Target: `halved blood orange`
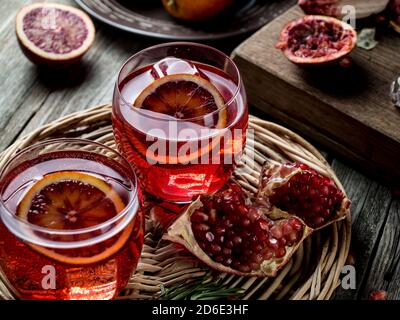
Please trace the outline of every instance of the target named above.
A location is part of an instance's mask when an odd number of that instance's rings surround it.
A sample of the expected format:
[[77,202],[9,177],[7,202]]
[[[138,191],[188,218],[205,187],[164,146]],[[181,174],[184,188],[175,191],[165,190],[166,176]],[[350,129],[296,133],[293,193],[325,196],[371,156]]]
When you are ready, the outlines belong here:
[[[17,209],[17,215],[35,225],[51,229],[66,230],[87,228],[98,225],[112,218],[125,208],[124,202],[108,183],[94,176],[85,173],[73,171],[61,171],[46,175],[32,186],[24,196]],[[32,248],[50,258],[69,264],[88,264],[97,262],[106,258],[117,252],[125,244],[131,233],[134,224],[130,224],[118,235],[99,244],[82,248],[70,249],[55,249],[45,248],[31,243]],[[77,236],[77,240],[85,240]]]
[[[158,79],[144,89],[134,102],[135,107],[171,116],[179,120],[185,120],[212,129],[222,129],[226,127],[227,123],[227,112],[224,99],[216,87],[209,81],[197,75],[185,74],[173,74]],[[176,164],[193,160],[212,150],[219,141],[218,137],[217,139],[212,139],[210,144],[203,146],[196,152],[182,156],[166,155],[153,155],[146,153],[147,149],[138,141],[132,141],[135,145],[139,152],[157,162]]]

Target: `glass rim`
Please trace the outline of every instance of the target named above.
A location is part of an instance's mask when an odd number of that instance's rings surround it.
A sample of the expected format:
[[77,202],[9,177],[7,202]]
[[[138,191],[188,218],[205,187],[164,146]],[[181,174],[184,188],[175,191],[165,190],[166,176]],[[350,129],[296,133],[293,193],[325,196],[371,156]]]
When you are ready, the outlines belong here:
[[148,51],[157,49],[159,48],[177,46],[187,46],[198,47],[212,51],[225,58],[234,69],[238,79],[237,87],[232,97],[228,102],[224,103],[224,107],[211,112],[204,115],[190,118],[180,119],[167,119],[160,117],[149,115],[142,112],[140,108],[133,107],[132,110],[140,114],[144,117],[154,119],[159,121],[176,122],[191,122],[197,120],[203,119],[204,117],[213,115],[229,108],[237,98],[240,93],[242,84],[242,79],[238,68],[232,59],[226,54],[220,50],[213,47],[207,45],[194,42],[176,41],[178,42],[170,42],[154,45],[141,50],[134,54],[125,61],[119,70],[117,75],[117,79],[115,85],[115,91],[117,92],[118,96],[123,102],[125,104],[129,106],[133,106],[132,104],[125,100],[119,88],[119,83],[121,79],[121,74],[125,68],[130,62],[138,57],[142,54]]
[[[22,149],[6,162],[2,169],[0,171],[0,181],[3,179],[7,169],[9,169],[10,164],[18,157],[42,146],[58,142],[67,142],[96,145],[97,146],[105,149],[114,153],[122,159],[127,164],[132,175],[127,177],[133,185],[134,189],[133,195],[123,210],[113,217],[97,225],[85,228],[64,230],[47,228],[30,223],[30,222],[19,217],[13,212],[8,209],[5,204],[3,198],[3,193],[5,185],[1,183],[0,190],[0,218],[4,223],[2,211],[4,212],[11,218],[18,223],[23,225],[34,231],[49,235],[63,235],[67,236],[72,235],[77,235],[97,231],[106,228],[124,217],[134,205],[138,202],[137,198],[138,192],[138,181],[135,173],[129,162],[117,151],[103,144],[88,139],[80,138],[56,138],[39,142]],[[74,240],[68,243],[74,243]],[[137,209],[134,215],[136,215]]]

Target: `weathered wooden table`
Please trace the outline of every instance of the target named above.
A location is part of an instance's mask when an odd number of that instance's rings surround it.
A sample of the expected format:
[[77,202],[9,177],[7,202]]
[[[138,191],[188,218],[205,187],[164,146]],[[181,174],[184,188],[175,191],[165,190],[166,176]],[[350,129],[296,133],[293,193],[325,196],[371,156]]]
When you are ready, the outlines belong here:
[[[143,48],[159,42],[116,30],[103,24],[97,23],[97,36],[94,46],[85,57],[82,64],[66,72],[44,72],[39,70],[26,59],[18,47],[14,29],[14,20],[17,10],[28,1],[24,0],[1,0],[0,5],[1,19],[0,26],[0,152],[17,139],[38,127],[61,116],[99,104],[111,101],[114,83],[119,68],[128,57]],[[343,183],[352,201],[353,231],[352,248],[357,275],[357,288],[353,290],[345,290],[339,287],[333,299],[366,299],[370,291],[383,290],[388,291],[388,298],[400,300],[400,199],[393,197],[390,190],[384,185],[367,177],[352,166],[344,163],[329,153],[324,153]],[[271,19],[285,10],[294,3],[294,0],[283,1],[277,0],[270,0],[271,12]],[[235,39],[211,44],[229,53],[243,39]],[[75,5],[72,0],[57,1]]]

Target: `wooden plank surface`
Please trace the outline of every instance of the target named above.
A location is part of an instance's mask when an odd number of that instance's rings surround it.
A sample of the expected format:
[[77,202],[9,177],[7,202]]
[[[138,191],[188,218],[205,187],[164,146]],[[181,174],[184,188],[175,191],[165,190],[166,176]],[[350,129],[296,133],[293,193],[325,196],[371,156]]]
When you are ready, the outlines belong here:
[[[26,60],[18,47],[14,32],[14,17],[19,7],[29,1],[21,0],[0,0],[0,11],[2,15],[0,22],[0,63],[1,67],[0,80],[0,152],[19,137],[43,124],[69,113],[102,103],[111,101],[114,82],[119,68],[126,59],[140,49],[156,43],[155,41],[115,30],[102,24],[96,24],[97,34],[94,46],[84,59],[83,63],[76,68],[67,72],[44,73]],[[354,218],[353,251],[356,257],[357,279],[357,290],[346,291],[339,289],[335,294],[335,299],[365,299],[370,291],[383,289],[388,290],[390,298],[400,298],[399,234],[400,201],[392,197],[388,188],[366,177],[355,169],[339,161],[331,154],[326,154],[353,201],[352,213]],[[285,10],[296,1],[271,1],[271,19]],[[239,43],[240,39],[212,44],[228,52]],[[252,112],[267,119],[267,117],[251,107]],[[74,5],[72,0],[57,1]]]
[[390,181],[399,185],[400,171],[398,164],[400,157],[400,113],[391,100],[389,93],[391,83],[400,75],[400,37],[391,30],[380,33],[378,46],[373,50],[369,51],[356,48],[351,56],[355,64],[350,68],[302,68],[293,64],[275,47],[282,29],[287,23],[302,16],[302,10],[295,6],[269,24],[235,50],[235,59],[239,67],[243,69],[243,76],[250,94],[250,101],[271,115],[286,122],[293,127],[301,129],[305,134],[314,138],[323,144],[368,170],[373,170],[380,178],[385,177]]

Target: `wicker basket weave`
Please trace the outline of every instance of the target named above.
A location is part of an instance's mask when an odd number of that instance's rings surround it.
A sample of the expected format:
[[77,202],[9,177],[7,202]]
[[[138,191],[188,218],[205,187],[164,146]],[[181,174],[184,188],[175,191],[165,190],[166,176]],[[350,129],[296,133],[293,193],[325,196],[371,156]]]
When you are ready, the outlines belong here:
[[[130,280],[129,284],[119,298],[124,299],[155,299],[159,296],[161,283],[166,287],[186,281],[190,281],[199,277],[222,278],[226,286],[244,288],[244,299],[329,299],[335,289],[339,284],[339,276],[347,258],[351,235],[351,222],[349,214],[347,219],[333,224],[321,231],[316,232],[306,240],[283,270],[274,278],[242,277],[212,272],[183,250],[177,250],[175,246],[165,241],[158,241],[150,221],[146,221],[146,230],[145,243],[137,270]],[[299,161],[307,164],[324,175],[332,177],[340,188],[344,189],[324,158],[316,149],[303,139],[289,130],[275,124],[250,116],[249,127],[254,129],[254,139],[249,138],[245,154],[250,152],[249,146],[253,145],[255,163],[253,167],[235,174],[233,178],[249,191],[256,191],[261,166],[267,159],[272,162]],[[95,107],[88,110],[71,114],[39,128],[30,134],[18,140],[0,155],[0,168],[19,150],[32,144],[46,139],[58,137],[84,137],[115,148],[111,125],[111,106],[107,104]],[[6,279],[0,275],[0,299],[14,299],[13,295],[6,284]]]

